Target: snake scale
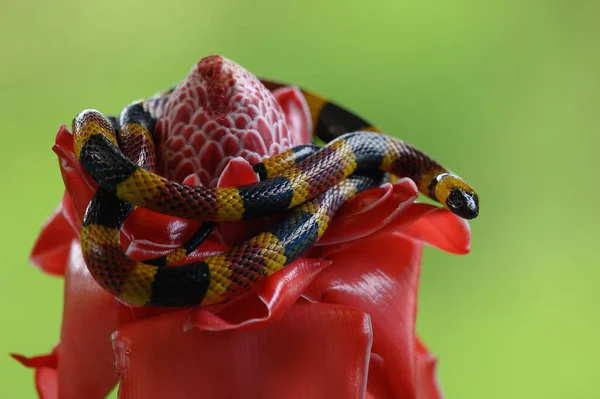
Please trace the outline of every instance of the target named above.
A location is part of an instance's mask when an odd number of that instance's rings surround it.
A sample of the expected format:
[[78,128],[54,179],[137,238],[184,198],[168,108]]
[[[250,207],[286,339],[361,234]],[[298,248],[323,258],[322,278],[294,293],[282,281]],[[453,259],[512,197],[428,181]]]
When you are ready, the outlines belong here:
[[[153,132],[162,109],[173,90],[127,106],[119,118],[107,117],[95,110],[83,110],[73,121],[75,153],[83,167],[99,187],[87,209],[81,231],[82,252],[89,270],[97,282],[112,295],[130,304],[146,306],[188,306],[223,302],[247,290],[258,281],[280,270],[312,246],[322,236],[335,213],[343,203],[360,192],[380,185],[388,173],[414,180],[422,194],[438,202],[461,218],[470,219],[479,215],[479,199],[474,189],[463,180],[420,151],[401,140],[388,136],[360,117],[314,93],[301,89],[310,109],[316,136],[327,143],[321,148],[310,145],[295,147],[257,163],[253,167],[260,180],[255,184],[236,187],[211,187],[188,185],[170,180],[156,173],[155,140]],[[200,228],[187,243],[162,258],[139,262],[128,257],[121,247],[119,235],[122,225],[135,207],[143,207],[163,214],[204,221]],[[170,268],[191,252],[211,233],[215,221],[234,221],[272,215],[284,212],[284,217],[268,229],[223,253],[196,262]],[[270,91],[282,87],[280,83],[261,80]]]

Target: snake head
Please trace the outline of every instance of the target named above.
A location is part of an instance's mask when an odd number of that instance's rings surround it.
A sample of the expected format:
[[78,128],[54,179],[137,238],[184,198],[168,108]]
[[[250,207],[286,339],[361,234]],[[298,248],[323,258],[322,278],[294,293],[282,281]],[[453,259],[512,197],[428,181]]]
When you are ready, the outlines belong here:
[[436,176],[435,192],[435,196],[442,205],[458,216],[465,219],[473,219],[477,217],[479,213],[479,199],[475,190],[467,183],[459,177],[451,173],[444,173]]
[[465,219],[472,219],[478,216],[479,210],[479,200],[477,194],[474,192],[470,192],[459,189],[453,189],[448,196],[445,204],[447,208],[455,214]]

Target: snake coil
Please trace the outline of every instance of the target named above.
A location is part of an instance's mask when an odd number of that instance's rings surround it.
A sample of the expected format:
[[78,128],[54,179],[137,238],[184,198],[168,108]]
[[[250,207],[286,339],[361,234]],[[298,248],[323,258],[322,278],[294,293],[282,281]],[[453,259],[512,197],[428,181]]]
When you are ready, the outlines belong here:
[[[239,187],[213,188],[188,185],[168,180],[155,172],[153,128],[172,90],[160,95],[128,106],[118,118],[106,117],[96,110],[86,110],[77,115],[73,124],[75,152],[82,166],[99,186],[85,214],[81,235],[83,255],[90,272],[99,284],[114,296],[135,305],[185,306],[223,302],[248,289],[259,280],[280,270],[313,245],[322,236],[336,211],[343,203],[361,191],[381,185],[384,172],[413,179],[422,194],[438,202],[455,214],[466,219],[477,217],[479,210],[478,197],[474,189],[463,180],[417,149],[402,141],[385,135],[363,119],[311,92],[302,90],[311,111],[317,136],[327,143],[324,147],[304,146],[293,148],[253,166],[260,179],[258,183]],[[146,261],[136,261],[128,257],[121,248],[119,234],[125,220],[137,205],[163,214],[204,221],[200,228],[188,242],[164,257]],[[191,253],[210,233],[216,221],[250,219],[284,212],[286,216],[266,231],[221,254],[178,267],[167,267]],[[262,81],[271,90],[282,87],[278,82]]]

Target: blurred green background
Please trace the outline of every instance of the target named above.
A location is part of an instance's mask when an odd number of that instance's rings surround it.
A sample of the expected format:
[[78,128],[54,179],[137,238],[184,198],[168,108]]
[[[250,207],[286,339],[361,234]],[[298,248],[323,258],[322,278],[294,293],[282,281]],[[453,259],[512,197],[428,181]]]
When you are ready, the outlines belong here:
[[600,55],[598,50],[600,1],[493,0],[359,1],[180,1],[27,1],[2,3],[0,7],[0,110],[3,129],[0,160],[2,226],[0,236],[3,259],[0,298],[2,319],[0,358],[0,397],[33,397],[33,374],[3,354],[13,351],[30,355],[47,352],[59,338],[63,280],[46,276],[27,264],[28,255],[41,225],[60,200],[63,187],[55,155],[50,151],[59,124],[68,123],[79,110],[91,107],[113,114],[130,101],[153,93],[180,80],[197,60],[211,53],[222,53],[256,74],[297,83],[324,94],[424,150],[465,177],[478,189],[483,202],[480,217],[472,223],[472,254],[461,258],[426,248],[421,284],[418,330],[430,349],[440,357],[439,376],[447,398],[597,398],[600,315],[598,232],[598,165],[592,162],[600,147]]

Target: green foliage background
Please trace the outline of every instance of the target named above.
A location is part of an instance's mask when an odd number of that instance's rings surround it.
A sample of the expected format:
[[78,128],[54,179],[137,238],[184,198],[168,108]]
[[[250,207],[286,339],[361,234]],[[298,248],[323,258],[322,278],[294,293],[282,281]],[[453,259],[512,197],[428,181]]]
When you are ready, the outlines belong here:
[[472,253],[462,258],[426,248],[420,292],[418,330],[432,351],[440,357],[439,376],[447,398],[597,398],[600,313],[598,238],[598,164],[600,103],[599,2],[526,0],[316,1],[221,0],[125,1],[25,0],[0,4],[0,108],[2,132],[0,151],[2,276],[0,280],[1,327],[0,332],[0,397],[22,398],[34,396],[32,373],[8,358],[8,351],[31,355],[47,352],[58,340],[62,305],[62,280],[43,275],[26,261],[40,227],[60,200],[63,187],[52,145],[58,127],[86,107],[114,113],[131,100],[151,94],[181,79],[199,58],[218,52],[240,63],[255,74],[297,83],[329,96],[382,126],[387,132],[413,143],[464,176],[480,191],[481,217],[472,223]]

